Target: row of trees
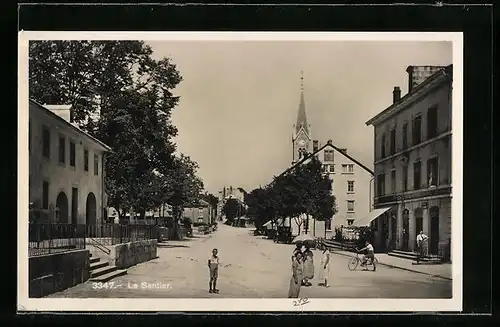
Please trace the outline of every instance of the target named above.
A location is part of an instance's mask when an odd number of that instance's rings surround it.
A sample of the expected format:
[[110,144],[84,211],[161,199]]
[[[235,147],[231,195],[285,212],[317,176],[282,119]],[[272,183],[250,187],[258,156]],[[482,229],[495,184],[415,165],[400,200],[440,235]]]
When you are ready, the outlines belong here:
[[[286,218],[293,218],[299,227],[303,224],[302,216],[306,214],[307,220],[311,216],[320,221],[324,221],[331,218],[337,211],[335,197],[331,194],[332,188],[332,182],[328,176],[324,174],[321,168],[321,163],[317,158],[313,156],[307,162],[298,165],[283,174],[276,177],[273,180],[268,186],[255,189],[249,193],[247,198],[248,214],[253,220],[257,228],[261,228],[263,224],[270,220],[274,220]],[[306,234],[309,223],[306,220],[305,229]]]
[[183,206],[196,201],[204,187],[202,181],[196,174],[199,166],[187,156],[177,153],[173,140],[178,131],[171,121],[171,115],[180,98],[171,92],[182,80],[182,76],[168,57],[156,61],[152,56],[152,49],[142,41],[31,41],[29,48],[29,92],[31,98],[43,104],[72,104],[71,120],[81,128],[110,146],[113,151],[107,154],[105,166],[106,172],[105,188],[108,195],[108,205],[113,206],[122,215],[133,209],[143,217],[145,212],[158,207],[163,203],[172,204],[175,218],[180,218]]
[[222,210],[227,220],[227,224],[232,224],[235,218],[239,218],[247,214],[247,211],[245,205],[236,199],[232,198],[228,198],[230,199],[227,199],[223,206]]

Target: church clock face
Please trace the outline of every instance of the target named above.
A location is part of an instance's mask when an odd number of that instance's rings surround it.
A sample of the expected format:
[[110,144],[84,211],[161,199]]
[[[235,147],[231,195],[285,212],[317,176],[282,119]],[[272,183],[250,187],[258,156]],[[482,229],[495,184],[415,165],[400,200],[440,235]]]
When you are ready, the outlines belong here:
[[302,139],[297,143],[301,146],[304,146],[306,142],[304,142],[306,141]]

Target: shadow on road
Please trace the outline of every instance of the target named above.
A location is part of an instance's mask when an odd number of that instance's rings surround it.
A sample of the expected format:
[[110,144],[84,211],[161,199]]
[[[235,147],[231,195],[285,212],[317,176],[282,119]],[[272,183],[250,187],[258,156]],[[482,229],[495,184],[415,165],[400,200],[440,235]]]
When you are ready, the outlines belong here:
[[189,248],[191,247],[187,245],[173,244],[163,244],[159,243],[158,246],[158,248]]

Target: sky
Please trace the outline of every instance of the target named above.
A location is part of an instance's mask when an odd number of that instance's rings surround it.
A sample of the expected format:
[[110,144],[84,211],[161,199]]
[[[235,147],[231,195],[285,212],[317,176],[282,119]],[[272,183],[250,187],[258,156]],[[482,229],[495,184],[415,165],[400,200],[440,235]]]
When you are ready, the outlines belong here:
[[324,145],[330,138],[337,147],[347,148],[348,153],[367,166],[373,168],[373,126],[366,126],[365,122],[390,105],[394,86],[399,86],[403,97],[407,93],[408,85],[407,65],[447,65],[452,63],[452,42],[409,42],[281,41],[146,41],[152,48],[154,58],[170,57],[184,79],[173,92],[180,97],[179,105],[173,110],[172,121],[179,131],[175,140],[179,151],[198,163],[198,175],[202,178],[206,191],[216,194],[225,186],[241,187],[249,192],[257,187],[266,185],[277,175],[290,166],[292,159],[292,130],[297,118],[301,84],[301,70],[304,77],[304,95],[308,122],[312,127],[312,138]]

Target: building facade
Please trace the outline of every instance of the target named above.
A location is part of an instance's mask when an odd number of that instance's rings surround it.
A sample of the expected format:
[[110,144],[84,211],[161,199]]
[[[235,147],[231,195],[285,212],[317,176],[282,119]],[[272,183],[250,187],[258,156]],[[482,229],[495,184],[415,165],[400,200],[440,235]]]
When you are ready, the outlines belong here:
[[215,211],[209,203],[203,200],[199,200],[198,206],[191,206],[183,208],[183,218],[189,218],[194,223],[201,223],[210,224],[215,221]]
[[102,217],[106,217],[105,202],[104,181],[105,153],[110,150],[108,146],[77,127],[70,120],[71,106],[54,106],[42,105],[30,99],[29,106],[29,196],[31,210],[30,219],[34,222],[44,222],[86,224],[101,224]]
[[223,211],[223,208],[227,200],[231,198],[236,200],[243,205],[245,205],[245,198],[246,192],[243,188],[239,187],[228,186],[224,186],[224,188],[220,191],[219,191],[217,196],[219,201],[217,205],[217,214],[221,220],[224,214]]
[[373,219],[372,226],[377,234],[376,245],[379,249],[389,251],[393,249],[412,251],[416,250],[416,236],[421,230],[430,237],[427,246],[428,253],[451,259],[451,200],[452,196],[451,165],[452,65],[446,67],[410,66],[407,70],[409,77],[409,93],[402,98],[399,86],[393,89],[393,104],[366,123],[374,127],[374,153],[375,189],[374,206],[378,209],[382,208],[387,209],[380,217]]
[[[310,227],[307,231],[318,231],[317,237],[328,237],[335,227],[351,225],[357,220],[363,218],[370,212],[372,205],[373,171],[348,154],[347,149],[335,146],[331,140],[323,144],[313,139],[310,124],[308,124],[303,89],[303,78],[302,78],[300,99],[297,117],[297,123],[293,126],[292,143],[292,169],[295,165],[309,162],[304,156],[314,155],[322,164],[323,171],[332,181],[332,194],[336,199],[337,211],[330,221],[319,222],[309,219]],[[294,223],[290,222],[293,228],[298,230],[298,226],[293,227]],[[321,223],[325,226],[320,227]]]
[[[370,213],[372,205],[373,187],[373,172],[367,167],[348,154],[347,149],[336,147],[330,139],[329,141],[310,155],[315,157],[321,162],[323,173],[328,175],[332,183],[332,193],[335,197],[336,203],[336,212],[332,219],[324,223],[322,234],[316,236],[321,237],[325,234],[329,235],[336,227],[347,226],[353,225],[357,221],[365,217]],[[322,229],[317,226],[317,222],[310,222],[312,228],[317,231]],[[309,163],[310,159],[305,159],[295,164],[291,169],[296,165]],[[315,141],[315,145],[320,143]]]

